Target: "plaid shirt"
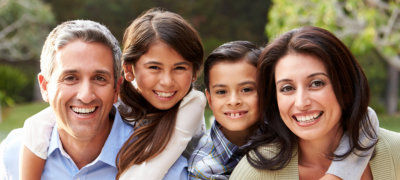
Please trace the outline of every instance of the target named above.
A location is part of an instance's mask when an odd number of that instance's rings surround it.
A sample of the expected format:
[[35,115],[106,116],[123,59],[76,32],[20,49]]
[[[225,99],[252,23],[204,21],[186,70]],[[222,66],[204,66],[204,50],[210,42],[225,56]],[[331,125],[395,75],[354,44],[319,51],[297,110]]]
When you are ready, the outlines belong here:
[[221,125],[215,121],[211,128],[209,134],[205,134],[200,140],[196,148],[190,158],[189,163],[188,172],[189,170],[189,179],[228,179],[234,168],[238,163],[243,156],[239,147],[230,142],[224,135],[220,129]]

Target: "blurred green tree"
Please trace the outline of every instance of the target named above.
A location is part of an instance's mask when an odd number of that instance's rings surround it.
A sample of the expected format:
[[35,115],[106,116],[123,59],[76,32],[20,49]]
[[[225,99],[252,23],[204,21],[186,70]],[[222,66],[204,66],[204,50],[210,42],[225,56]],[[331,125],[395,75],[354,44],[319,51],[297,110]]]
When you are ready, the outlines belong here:
[[0,59],[3,60],[13,61],[24,60],[38,59],[41,49],[43,43],[45,38],[49,32],[50,26],[53,25],[54,19],[50,6],[46,5],[40,0],[0,0]]
[[[370,81],[371,85],[382,87],[382,78],[388,77],[386,89],[375,87],[371,87],[372,91],[373,101],[379,99],[377,96],[385,94],[384,90],[387,89],[386,95],[387,110],[389,114],[393,114],[397,111],[398,89],[398,72],[400,68],[400,0],[327,0],[323,1],[315,0],[299,0],[295,1],[287,0],[274,0],[272,7],[268,15],[270,21],[266,27],[266,33],[270,38],[294,28],[306,25],[311,25],[321,27],[329,30],[345,42],[348,46],[359,58],[360,62],[363,66]],[[386,65],[388,69],[388,74],[384,75]],[[381,62],[376,62],[375,59],[381,59]]]

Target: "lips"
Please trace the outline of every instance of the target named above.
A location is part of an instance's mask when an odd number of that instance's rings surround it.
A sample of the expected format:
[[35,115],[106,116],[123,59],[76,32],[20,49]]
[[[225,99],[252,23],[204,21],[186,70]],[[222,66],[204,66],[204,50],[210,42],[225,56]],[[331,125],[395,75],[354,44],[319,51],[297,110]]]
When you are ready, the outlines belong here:
[[98,108],[96,107],[84,107],[86,108],[82,107],[71,107],[72,111],[73,111],[78,114],[87,115],[92,113],[96,111],[95,110]]

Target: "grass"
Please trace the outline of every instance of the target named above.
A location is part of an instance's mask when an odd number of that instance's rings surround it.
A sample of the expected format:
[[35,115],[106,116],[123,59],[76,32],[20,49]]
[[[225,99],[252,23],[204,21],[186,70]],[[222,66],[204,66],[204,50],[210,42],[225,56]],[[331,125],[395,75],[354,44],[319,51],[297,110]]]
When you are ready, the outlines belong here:
[[20,104],[15,106],[11,108],[5,108],[1,111],[3,112],[2,116],[2,120],[3,120],[0,124],[0,141],[3,140],[12,129],[23,127],[23,124],[26,119],[32,115],[38,112],[48,106],[48,103],[42,102],[34,102],[36,103]]
[[[3,110],[3,122],[0,123],[0,141],[4,139],[9,132],[13,129],[22,127],[24,122],[27,118],[43,109],[48,106],[48,103],[42,102],[34,102],[36,103],[21,104],[16,106],[12,108],[7,108]],[[394,116],[390,116],[384,114],[378,115],[381,128],[382,127],[393,131],[400,132],[400,114]],[[210,128],[211,124],[209,122],[210,118],[212,114],[211,110],[207,107],[205,111],[205,117],[207,128]]]

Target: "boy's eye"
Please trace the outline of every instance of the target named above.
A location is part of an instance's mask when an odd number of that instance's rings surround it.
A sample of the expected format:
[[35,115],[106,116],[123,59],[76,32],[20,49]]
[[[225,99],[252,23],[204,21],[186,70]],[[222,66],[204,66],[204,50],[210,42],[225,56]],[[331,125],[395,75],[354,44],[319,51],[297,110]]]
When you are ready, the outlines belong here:
[[186,70],[187,68],[183,66],[178,66],[174,68],[177,70]]
[[219,95],[226,94],[226,91],[224,90],[218,90],[214,92]]
[[326,83],[324,81],[320,80],[315,80],[311,82],[310,87],[313,88],[317,88],[325,86]]
[[284,92],[289,92],[293,90],[295,90],[295,88],[290,85],[286,85],[282,86],[279,90],[281,92],[286,93]]

